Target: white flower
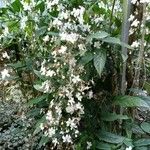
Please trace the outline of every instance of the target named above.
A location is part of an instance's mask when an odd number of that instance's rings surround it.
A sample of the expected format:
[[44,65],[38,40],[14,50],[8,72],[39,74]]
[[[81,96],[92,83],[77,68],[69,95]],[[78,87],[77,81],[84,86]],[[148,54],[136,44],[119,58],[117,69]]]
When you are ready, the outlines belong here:
[[40,70],[41,74],[41,75],[45,75],[46,73],[46,68],[42,65]]
[[78,47],[80,50],[85,50],[85,45],[83,44],[79,44]]
[[99,8],[106,8],[106,6],[103,1],[102,1],[98,3]]
[[130,28],[129,33],[129,35],[131,35],[136,31],[132,28]]
[[9,34],[9,30],[7,26],[6,26],[3,31],[4,36],[7,36]]
[[2,79],[5,79],[6,77],[10,77],[10,74],[9,74],[7,69],[5,69],[2,71],[1,72]]
[[69,97],[68,104],[69,102],[72,106],[75,102],[73,97]]
[[131,0],[131,3],[134,4],[138,1],[136,0]]
[[53,25],[56,26],[61,26],[63,24],[62,21],[61,21],[57,18],[55,18],[53,22]]
[[131,145],[130,147],[128,147],[124,150],[132,150],[132,149]]
[[54,5],[58,5],[59,1],[60,0],[51,0],[51,2],[50,2],[52,6]]
[[69,64],[70,66],[74,67],[76,64],[76,60],[77,59],[74,58],[70,59]]
[[57,138],[53,138],[55,139],[52,139],[52,143],[54,144],[55,147],[58,143],[58,142]]
[[83,24],[84,20],[83,17],[85,10],[85,8],[81,6],[80,5],[78,9],[74,8],[73,9],[71,13],[71,15],[72,15],[76,18],[77,18],[80,24]]
[[92,143],[88,141],[87,142],[87,149],[90,149],[92,145]]
[[60,0],[48,0],[46,1],[47,7],[50,11],[51,10],[52,6],[57,5],[59,1]]
[[40,88],[39,86],[39,90],[43,91],[44,93],[51,92],[51,87],[50,89],[51,85],[51,84],[49,80],[47,80],[43,82],[41,86]]
[[129,21],[133,21],[134,17],[135,16],[131,14],[128,20]]
[[72,114],[74,113],[75,109],[73,105],[68,105],[66,108],[66,112]]
[[76,97],[80,102],[82,100],[83,96],[82,97],[81,93],[78,92],[76,95]]
[[40,129],[43,130],[44,130],[44,127],[42,122],[40,125]]
[[64,54],[66,52],[67,48],[66,46],[61,46],[61,48],[57,51],[60,53]]
[[72,82],[75,84],[81,81],[80,77],[79,76],[78,74],[77,76],[73,76]]
[[68,121],[66,121],[67,128],[68,127],[72,128],[71,129],[71,130],[77,128],[77,126],[74,121],[72,118],[72,121],[69,117]]
[[52,127],[48,129],[48,136],[51,137],[55,134],[56,130]]
[[101,22],[104,21],[104,15],[103,15],[99,17],[96,17],[94,20],[94,22],[97,24]]
[[31,5],[25,2],[22,2],[23,7],[24,11],[31,11]]
[[3,52],[5,53],[2,53],[2,57],[5,58],[10,59],[10,56],[8,56],[7,52]]
[[140,44],[138,43],[140,42],[134,41],[131,46],[131,47],[136,48],[138,48]]
[[26,27],[26,23],[28,19],[26,15],[25,17],[22,17],[20,23],[20,28],[23,29]]
[[44,42],[48,42],[49,40],[49,35],[46,35],[43,39]]
[[89,91],[88,95],[89,99],[93,98],[93,91]]
[[67,134],[68,135],[62,136],[62,138],[64,143],[72,143],[72,141],[71,136]]
[[61,12],[58,17],[62,20],[63,19],[68,19],[69,15],[68,11],[64,12]]
[[50,124],[53,123],[54,119],[52,115],[52,112],[50,111],[48,111],[46,115],[46,119]]
[[150,0],[140,0],[140,3],[150,3]]
[[139,23],[139,21],[137,19],[133,21],[131,25],[131,27],[137,27]]
[[62,41],[66,41],[70,42],[74,44],[78,39],[79,35],[75,33],[68,34],[66,33],[60,33],[60,36]]
[[53,76],[56,74],[55,71],[51,70],[49,70],[46,72],[46,76],[52,77]]
[[75,106],[76,111],[77,110],[81,110],[82,108],[82,104],[78,102]]
[[100,48],[101,45],[100,42],[94,42],[94,47],[96,48]]

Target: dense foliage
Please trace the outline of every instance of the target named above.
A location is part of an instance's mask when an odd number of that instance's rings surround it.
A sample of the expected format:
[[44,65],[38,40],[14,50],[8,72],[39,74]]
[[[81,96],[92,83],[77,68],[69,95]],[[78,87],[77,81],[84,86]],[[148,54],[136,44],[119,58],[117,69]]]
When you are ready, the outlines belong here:
[[[10,126],[10,130],[14,129],[15,132],[8,133],[18,133],[21,138],[21,145],[17,148],[28,149],[71,149],[80,150],[91,149],[95,150],[98,149],[109,150],[114,149],[125,150],[148,150],[150,147],[150,120],[149,116],[150,104],[150,85],[149,76],[150,66],[149,62],[150,38],[150,0],[134,0],[130,1],[126,0],[101,0],[35,0],[13,0],[0,9],[0,34],[1,70],[2,98],[10,102],[16,103],[20,106],[16,113],[21,116],[16,118],[14,123]],[[0,143],[1,147],[6,149],[11,147],[16,149],[15,137],[11,138],[12,145],[6,141]],[[6,135],[5,129],[2,128],[3,141]]]

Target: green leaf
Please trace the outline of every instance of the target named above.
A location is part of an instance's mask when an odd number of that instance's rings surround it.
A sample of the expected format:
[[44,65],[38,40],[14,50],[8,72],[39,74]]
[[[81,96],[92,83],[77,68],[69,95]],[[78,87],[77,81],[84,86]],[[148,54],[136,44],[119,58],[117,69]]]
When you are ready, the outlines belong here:
[[99,75],[101,76],[101,74],[104,68],[106,60],[106,51],[98,51],[100,52],[96,52],[98,53],[94,55],[94,65]]
[[35,108],[33,109],[26,114],[30,117],[34,117],[38,116],[39,117],[41,113],[41,108]]
[[102,150],[111,150],[111,148],[110,144],[108,144],[103,142],[99,142],[97,143],[96,144],[96,148]]
[[139,96],[140,98],[146,102],[149,106],[150,109],[150,96]]
[[144,123],[141,123],[141,127],[143,130],[144,131],[147,133],[150,133],[150,123],[146,122],[142,122]]
[[32,86],[38,91],[43,92],[42,85],[38,84]]
[[39,2],[41,1],[37,2],[37,5],[35,7],[36,10],[41,10],[39,11],[43,12],[45,7],[44,2]]
[[121,54],[123,62],[124,62],[128,59],[128,55]]
[[19,12],[22,7],[22,5],[20,1],[21,0],[15,0],[11,5],[11,6],[13,10],[13,11],[18,12]]
[[93,39],[102,39],[107,37],[108,36],[110,35],[106,32],[104,31],[99,31],[95,33],[90,35],[87,37],[87,41],[89,42]]
[[42,75],[41,75],[40,71],[34,70],[33,69],[34,72],[37,76],[38,77],[43,80],[46,78]]
[[41,131],[40,125],[42,124],[40,123],[45,123],[46,122],[46,118],[45,115],[40,119],[38,120],[35,126],[35,129],[33,135],[35,135]]
[[145,81],[144,87],[149,94],[150,94],[150,83],[146,82]]
[[55,32],[47,32],[47,35],[55,36],[59,36],[59,33]]
[[98,135],[98,138],[103,141],[114,144],[118,144],[123,142],[125,138],[125,137],[120,136],[109,132],[104,131],[100,131]]
[[104,113],[103,115],[102,113],[101,119],[104,121],[111,121],[120,120],[129,119],[127,115],[122,115],[114,113]]
[[44,35],[47,29],[47,28],[48,27],[44,26],[42,27],[37,30],[36,31],[36,36],[39,36]]
[[145,146],[150,145],[150,139],[140,139],[136,141],[135,140],[134,144],[136,147],[143,146]]
[[125,140],[123,142],[126,146],[131,147],[129,146],[134,147],[133,142],[133,140],[128,138],[125,138]]
[[119,105],[123,107],[147,107],[148,108],[149,107],[147,103],[145,101],[138,97],[131,96],[125,95],[127,96],[117,96],[114,101],[114,104]]
[[129,49],[133,49],[131,46],[123,42],[120,42],[122,41],[118,38],[112,37],[107,37],[105,38],[101,41],[112,44],[116,44],[127,48]]
[[107,37],[103,39],[103,42],[114,44],[122,45],[121,44],[121,42],[119,38],[111,37]]
[[29,101],[27,104],[29,106],[36,104],[37,104],[42,101],[48,97],[48,94],[44,94],[44,95],[34,98],[30,100]]
[[80,64],[85,65],[90,62],[93,58],[94,56],[92,52],[88,51],[86,52],[85,53],[83,57],[81,57],[81,59],[79,61]]
[[148,147],[136,147],[135,150],[149,150]]
[[26,65],[19,61],[16,63],[11,63],[7,65],[7,66],[11,67],[15,69],[23,68],[27,66]]
[[135,124],[133,124],[132,127],[132,132],[135,134],[139,134],[137,135],[144,134],[146,133],[144,132],[143,131],[140,127],[139,125]]
[[45,136],[42,136],[41,141],[40,139],[39,146],[40,148],[45,145],[45,144],[49,142],[49,137]]

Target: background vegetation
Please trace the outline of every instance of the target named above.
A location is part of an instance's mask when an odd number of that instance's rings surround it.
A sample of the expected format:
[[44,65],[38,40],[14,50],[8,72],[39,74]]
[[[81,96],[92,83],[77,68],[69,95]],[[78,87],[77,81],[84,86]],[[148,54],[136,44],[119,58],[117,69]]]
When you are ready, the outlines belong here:
[[1,6],[0,11],[0,53],[1,57],[0,64],[1,75],[0,128],[0,149],[38,149],[83,150],[88,149],[95,150],[99,149],[106,150],[146,150],[150,149],[150,117],[149,113],[150,107],[150,83],[149,76],[150,66],[149,62],[150,48],[150,0],[142,0],[76,0],[14,0]]

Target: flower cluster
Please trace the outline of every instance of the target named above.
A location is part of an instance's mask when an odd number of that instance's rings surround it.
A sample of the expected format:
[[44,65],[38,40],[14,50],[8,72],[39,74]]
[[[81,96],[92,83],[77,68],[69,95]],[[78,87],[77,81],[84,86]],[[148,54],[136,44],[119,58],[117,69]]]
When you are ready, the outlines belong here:
[[[73,138],[77,137],[79,134],[79,129],[78,129],[82,115],[84,114],[84,108],[82,104],[82,100],[85,95],[85,91],[89,90],[90,86],[86,83],[84,81],[80,76],[83,72],[84,71],[83,67],[80,66],[76,64],[76,60],[70,53],[67,47],[68,46],[60,46],[60,48],[55,49],[52,53],[53,58],[53,62],[49,63],[44,60],[42,63],[40,71],[42,75],[46,77],[47,78],[42,84],[39,91],[43,91],[45,93],[54,93],[53,98],[50,103],[49,105],[49,109],[46,114],[46,122],[42,123],[40,126],[41,130],[43,130],[44,134],[52,139],[52,143],[53,143],[55,147],[61,140],[65,143],[73,143]],[[65,67],[68,70],[64,70]]]

